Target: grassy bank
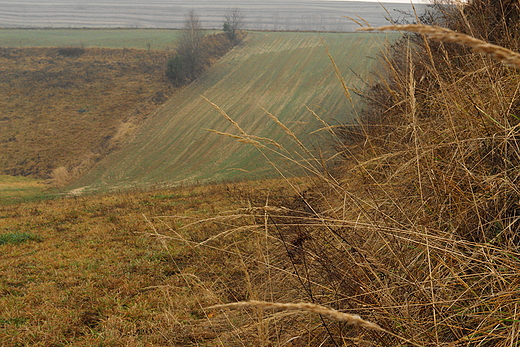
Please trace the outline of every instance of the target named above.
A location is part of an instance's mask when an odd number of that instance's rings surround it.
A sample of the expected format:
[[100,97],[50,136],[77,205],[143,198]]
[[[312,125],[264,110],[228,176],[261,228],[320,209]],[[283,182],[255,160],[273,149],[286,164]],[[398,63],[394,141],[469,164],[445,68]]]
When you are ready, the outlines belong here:
[[22,177],[17,177],[2,175],[0,175],[0,204],[10,204],[20,202],[20,200],[35,199],[42,197],[47,196],[47,191],[49,187],[43,181]]
[[307,202],[296,220],[282,213],[270,216],[276,221],[272,232],[285,238],[292,271],[299,274],[300,292],[290,302],[306,301],[360,316],[380,327],[323,319],[312,332],[294,327],[294,336],[315,338],[309,345],[425,346],[511,346],[519,343],[520,222],[520,172],[518,83],[520,79],[518,9],[514,2],[475,0],[452,8],[440,7],[436,16],[420,18],[425,22],[446,27],[452,31],[426,26],[385,28],[421,33],[404,36],[383,58],[383,69],[376,70],[367,95],[369,103],[358,122],[337,132],[340,142],[338,154],[344,159],[332,174],[321,174],[321,183],[300,196]]

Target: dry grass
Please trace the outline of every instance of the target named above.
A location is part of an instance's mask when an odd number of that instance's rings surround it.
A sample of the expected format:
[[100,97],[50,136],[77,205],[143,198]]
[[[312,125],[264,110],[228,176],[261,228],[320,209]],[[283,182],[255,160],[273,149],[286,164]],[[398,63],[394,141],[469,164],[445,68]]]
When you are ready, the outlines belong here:
[[307,303],[275,303],[260,301],[250,301],[246,302],[239,302],[217,305],[209,307],[207,309],[221,309],[228,308],[233,309],[240,308],[257,307],[267,309],[304,311],[314,313],[325,316],[337,321],[343,321],[350,325],[354,325],[375,330],[383,330],[378,325],[364,320],[360,316],[345,313],[319,305]]
[[505,63],[506,65],[520,68],[520,54],[504,47],[486,42],[465,34],[459,33],[452,30],[440,27],[416,24],[418,25],[393,25],[377,27],[361,28],[357,31],[401,31],[412,32],[426,35],[429,38],[436,41],[448,43],[457,43],[472,48],[475,52],[487,54],[491,55],[496,59]]
[[[341,165],[335,168],[333,178],[321,175],[322,182],[303,196],[308,213],[298,218],[272,214],[279,235],[283,235],[293,267],[300,274],[302,293],[307,294],[307,300],[361,315],[394,335],[366,332],[363,336],[364,345],[401,345],[401,338],[423,346],[456,345],[482,345],[507,346],[518,344],[519,317],[517,304],[520,264],[518,199],[520,149],[517,142],[518,124],[518,72],[480,55],[448,44],[463,42],[479,53],[488,53],[512,65],[519,55],[504,48],[444,29],[421,26],[392,26],[383,28],[413,30],[447,42],[434,44],[419,36],[406,36],[388,52],[382,54],[383,67],[367,96],[371,102],[359,124],[343,128],[339,134],[343,142],[337,146],[344,159]],[[361,339],[360,335],[354,337],[339,326],[327,329],[329,344],[353,344]]]
[[47,194],[48,186],[43,182],[37,180],[21,177],[16,177],[0,175],[0,204],[6,204],[18,202],[24,199],[32,199],[43,196]]

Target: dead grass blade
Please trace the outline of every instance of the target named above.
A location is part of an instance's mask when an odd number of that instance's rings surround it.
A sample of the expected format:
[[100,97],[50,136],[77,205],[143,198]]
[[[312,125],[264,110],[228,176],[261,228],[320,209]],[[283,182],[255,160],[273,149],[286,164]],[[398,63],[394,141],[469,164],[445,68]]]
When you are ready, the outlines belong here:
[[260,301],[250,301],[246,302],[240,302],[210,306],[208,309],[239,308],[255,307],[280,310],[292,310],[316,313],[338,321],[343,321],[350,325],[355,325],[374,330],[385,331],[380,326],[374,323],[364,320],[360,316],[342,312],[319,305],[308,303],[276,303]]
[[372,330],[383,332],[408,343],[414,346],[422,346],[382,328],[376,324],[363,319],[358,315],[341,312],[337,310],[316,304],[308,303],[282,303],[259,301],[251,300],[253,301],[231,303],[211,306],[205,309],[226,309],[224,308],[237,309],[253,307],[266,309],[283,310],[300,311],[316,313],[334,320],[344,322],[348,325],[357,326]]

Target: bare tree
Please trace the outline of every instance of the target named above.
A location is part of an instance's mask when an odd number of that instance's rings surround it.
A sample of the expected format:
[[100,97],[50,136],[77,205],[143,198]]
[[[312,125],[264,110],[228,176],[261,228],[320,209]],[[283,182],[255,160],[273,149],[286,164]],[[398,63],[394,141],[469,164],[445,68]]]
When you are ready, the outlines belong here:
[[226,34],[231,41],[237,43],[240,39],[239,32],[243,29],[244,17],[242,13],[237,7],[233,9],[228,9],[224,17],[224,22],[223,29]]
[[178,84],[185,84],[190,82],[197,78],[199,74],[203,71],[206,63],[206,54],[204,44],[205,33],[201,25],[198,17],[194,10],[190,10],[186,16],[184,27],[176,45],[176,55],[169,61],[167,75]]

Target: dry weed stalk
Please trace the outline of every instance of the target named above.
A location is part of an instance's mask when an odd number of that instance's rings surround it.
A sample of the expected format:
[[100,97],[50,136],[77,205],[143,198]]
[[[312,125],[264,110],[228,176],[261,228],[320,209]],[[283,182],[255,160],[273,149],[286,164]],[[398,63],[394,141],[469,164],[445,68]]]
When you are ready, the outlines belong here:
[[349,325],[353,325],[375,330],[384,331],[380,326],[374,323],[364,320],[360,316],[342,312],[329,308],[323,306],[310,303],[277,303],[261,301],[249,301],[247,302],[238,302],[211,306],[207,309],[221,309],[225,308],[236,309],[252,307],[280,310],[292,310],[316,313],[328,317],[337,321],[341,321],[345,322]]
[[440,42],[455,43],[467,46],[471,48],[476,52],[481,53],[488,54],[508,65],[513,67],[520,68],[520,54],[509,49],[480,40],[468,35],[456,32],[449,29],[436,26],[432,26],[417,24],[412,25],[391,25],[378,27],[360,28],[356,30],[361,31],[404,31],[413,32],[426,35],[431,39]]

